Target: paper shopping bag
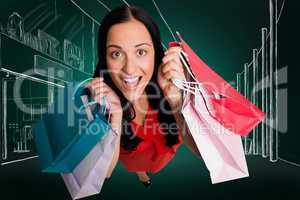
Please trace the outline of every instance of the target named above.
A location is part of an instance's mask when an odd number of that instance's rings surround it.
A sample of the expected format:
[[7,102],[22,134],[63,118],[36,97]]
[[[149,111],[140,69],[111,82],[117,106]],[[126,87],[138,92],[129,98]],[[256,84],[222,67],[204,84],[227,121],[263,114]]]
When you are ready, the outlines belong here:
[[247,165],[241,140],[241,136],[233,133],[224,127],[209,114],[204,102],[204,100],[199,91],[195,90],[195,94],[189,93],[184,97],[184,101],[182,109],[182,113],[188,127],[189,131],[193,138],[204,162],[210,173],[211,180],[213,184],[237,179],[247,177],[249,176]]
[[102,186],[104,182],[109,169],[109,167],[112,161],[114,150],[117,144],[117,135],[111,130],[102,141],[99,142],[93,149],[79,164],[72,173],[66,173],[61,175],[67,188],[73,199],[77,199],[93,195],[100,193]]
[[102,113],[98,110],[99,106],[94,106],[93,111],[86,109],[80,110],[79,108],[84,107],[89,97],[82,95],[83,88],[78,87],[79,83],[72,82],[66,85],[64,89],[59,89],[58,94],[55,98],[54,103],[49,108],[48,112],[43,115],[41,120],[33,126],[33,132],[39,158],[43,172],[66,173],[71,173],[74,169],[100,140],[105,136],[110,128],[110,126]]
[[208,94],[210,94],[210,101],[207,100],[206,102],[213,112],[209,113],[225,127],[242,136],[245,136],[250,133],[252,129],[256,127],[263,119],[266,115],[260,109],[242,95],[219,75],[214,71],[203,61],[198,57],[190,47],[182,38],[178,33],[181,42],[180,44],[184,52],[183,56],[186,55],[188,62],[192,75],[196,79],[195,81],[200,83]]

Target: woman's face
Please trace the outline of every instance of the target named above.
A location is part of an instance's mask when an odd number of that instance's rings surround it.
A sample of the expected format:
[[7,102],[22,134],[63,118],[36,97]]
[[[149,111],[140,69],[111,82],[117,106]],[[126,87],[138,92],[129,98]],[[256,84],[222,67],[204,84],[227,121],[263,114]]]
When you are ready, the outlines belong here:
[[112,80],[128,101],[132,102],[140,97],[144,92],[146,86],[149,82],[153,74],[154,66],[155,53],[152,40],[150,34],[144,24],[134,19],[123,23],[113,25],[108,32],[107,40],[106,53],[107,67]]

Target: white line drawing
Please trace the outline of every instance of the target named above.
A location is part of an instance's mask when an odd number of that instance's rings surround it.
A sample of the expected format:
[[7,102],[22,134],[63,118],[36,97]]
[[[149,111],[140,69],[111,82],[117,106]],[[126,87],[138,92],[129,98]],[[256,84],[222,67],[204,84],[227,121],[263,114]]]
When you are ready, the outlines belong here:
[[[300,165],[283,159],[279,157],[279,136],[278,138],[279,131],[283,132],[287,132],[287,122],[278,121],[279,116],[279,101],[278,97],[287,94],[287,89],[279,89],[278,85],[287,83],[287,66],[278,70],[278,62],[277,31],[277,26],[284,8],[285,0],[283,0],[278,16],[277,0],[269,0],[269,11],[270,15],[269,20],[270,24],[269,31],[266,27],[261,28],[261,47],[259,50],[253,49],[252,58],[250,63],[244,65],[244,70],[241,72],[236,74],[237,88],[245,97],[249,99],[266,113],[266,117],[262,123],[258,126],[247,136],[243,138],[245,154],[261,155],[264,158],[269,158],[269,161],[274,162],[281,160],[299,167]],[[286,112],[281,113],[282,109],[280,112],[281,115],[287,116]],[[259,57],[261,61],[258,63]],[[260,77],[262,78],[261,80],[257,79]],[[257,92],[261,92],[258,95]],[[249,145],[249,139],[251,142]]]
[[278,160],[280,160],[289,164],[293,165],[297,167],[300,167],[300,165],[296,163],[289,161],[286,160],[279,157],[278,156]]
[[80,23],[79,21],[80,26],[79,28],[75,26],[70,30],[71,36],[68,37],[68,39],[72,41],[75,36],[80,32],[83,30],[84,30],[85,27],[84,18],[82,14],[81,18]]
[[[257,60],[258,53],[257,49],[253,49],[253,77],[252,82],[254,87],[257,82],[258,69],[258,58]],[[253,130],[252,137],[253,135],[253,153],[254,155],[258,155],[258,137],[257,128],[256,126]],[[252,101],[256,106],[257,104],[257,95],[251,95]]]
[[91,39],[92,43],[92,65],[95,66],[96,66],[96,32],[97,32],[95,27],[95,23],[93,21],[92,23],[92,28],[91,26],[92,31],[91,29],[92,35]]
[[3,113],[2,130],[2,158],[3,160],[7,159],[7,130],[6,126],[7,122],[7,91],[7,82],[3,82],[2,88],[3,108]]
[[[71,40],[68,47],[72,47],[70,57],[75,61],[81,59],[82,65],[76,66],[66,64],[63,59],[63,39],[61,43],[44,30],[50,27],[62,15],[58,14],[56,8],[56,0],[54,0],[54,10],[47,8],[48,3],[40,4],[28,13],[25,13],[27,22],[31,22],[33,26],[28,26],[26,30],[33,31],[39,27],[38,36],[24,31],[24,20],[19,14],[14,12],[11,16],[11,26],[5,27],[0,24],[1,29],[0,36],[0,43],[5,40],[9,44],[15,41],[24,46],[32,48],[30,49],[21,47],[23,49],[30,52],[32,49],[41,52],[32,55],[35,60],[32,72],[20,72],[12,69],[16,68],[15,64],[8,64],[2,65],[0,62],[0,72],[2,77],[2,72],[7,74],[7,78],[11,75],[20,80],[27,80],[30,86],[32,82],[41,83],[46,85],[46,97],[31,97],[26,97],[8,98],[7,94],[9,94],[10,88],[7,87],[7,83],[1,83],[1,88],[3,92],[1,100],[1,122],[6,125],[1,127],[1,160],[10,161],[0,164],[5,165],[12,163],[19,162],[38,157],[36,156],[19,159],[16,158],[32,155],[32,143],[25,142],[32,139],[31,130],[31,124],[36,120],[41,119],[41,113],[33,111],[39,110],[47,104],[37,103],[41,100],[49,103],[53,102],[53,96],[55,92],[54,88],[64,88],[65,76],[69,76],[68,81],[73,79],[73,73],[77,73],[78,77],[85,75],[89,76],[92,74],[83,71],[84,64],[83,61],[84,55],[83,48],[86,41],[83,34],[81,40],[74,51],[75,45]],[[18,110],[14,108],[9,111],[7,107],[14,106],[12,102],[18,99],[28,103],[24,106],[32,108],[28,115],[23,115],[22,109]],[[39,70],[42,62],[42,67],[47,67],[50,61],[54,65],[58,72],[53,76],[49,76],[49,73]],[[83,30],[85,23],[85,19],[92,22],[95,30],[97,22],[93,21],[81,10],[79,15],[81,20],[80,26]],[[79,35],[77,34],[81,31],[74,27],[70,32],[71,38]],[[58,52],[61,57],[56,56],[53,49],[59,44],[62,44]],[[31,19],[33,15],[38,17],[35,22]],[[41,78],[35,75],[41,75],[49,79]],[[16,136],[11,139],[11,132]],[[5,108],[2,113],[2,104]],[[74,71],[80,71],[80,74]],[[10,130],[6,130],[9,126]],[[26,25],[31,24],[26,22]],[[74,9],[77,11],[76,6]],[[14,122],[14,116],[16,117]],[[2,61],[3,56],[0,61]],[[60,81],[55,81],[55,79]],[[1,44],[0,49],[1,52]]]
[[22,40],[25,31],[24,30],[24,22],[22,17],[16,12],[14,12],[8,17],[6,29],[7,33],[9,36],[10,37],[18,40]]
[[[285,0],[283,0],[282,6],[281,7],[280,14],[277,18],[277,21],[276,22],[278,23],[280,19],[281,15],[281,14],[283,11],[285,4]],[[258,52],[258,54],[260,54],[262,50],[262,47],[261,47]],[[270,36],[270,32],[268,32],[267,37],[268,40]],[[253,64],[251,60],[251,63],[249,63],[249,67],[250,66]]]
[[[79,71],[84,71],[85,63],[85,53],[84,48],[85,40],[85,36],[86,35],[82,34],[81,41],[81,54],[79,53],[80,56],[78,58],[82,60],[78,62],[80,63],[79,66]],[[83,27],[84,25],[84,19],[83,21]],[[82,18],[83,20],[83,15]]]
[[97,0],[97,2],[101,4],[107,11],[111,11],[111,10],[105,3],[100,0]]
[[278,23],[280,19],[283,9],[285,5],[285,0],[283,0],[279,14],[277,18],[276,23]]
[[171,28],[165,19],[162,13],[161,12],[161,11],[157,5],[155,1],[156,0],[152,0],[152,2],[154,5],[158,13],[163,21],[167,27],[172,36],[175,42],[176,40],[177,42],[177,40]]
[[60,14],[56,16],[55,14],[55,16],[51,21],[42,28],[40,29],[44,31],[45,31],[54,23],[60,18],[63,16]]
[[[248,82],[249,67],[247,63],[245,64],[244,65],[244,94],[246,98],[249,98],[249,88],[248,84],[249,80]],[[244,146],[245,154],[247,155],[249,153],[248,150],[248,136],[245,136],[244,139],[245,143],[244,141]]]
[[14,141],[15,145],[13,151],[15,153],[26,153],[30,152],[30,149],[28,149],[28,141],[32,141],[33,138],[31,132],[31,126],[29,125],[25,125],[24,127],[20,129],[19,127],[13,127],[18,130],[18,135],[14,135]]
[[[172,36],[173,37],[175,41],[177,41],[170,27],[164,18],[161,12],[160,11],[160,10],[155,2],[153,2],[156,9],[159,13],[160,17],[162,18],[164,22],[167,26],[168,30],[171,32]],[[110,8],[105,4],[101,1],[99,0],[96,1],[101,4],[103,6],[109,11],[111,11],[111,8]],[[130,6],[130,5],[126,0],[122,0],[122,1],[126,6]],[[164,50],[167,50],[167,48],[161,41],[162,47],[163,45]]]
[[[5,133],[5,138],[1,138],[7,141],[8,139],[6,138],[10,137],[12,142],[9,143],[13,146],[12,152],[17,153],[26,153],[30,152],[30,151],[27,144],[28,140],[32,140],[33,138],[30,134],[28,130],[29,127],[31,130],[31,126],[25,125],[21,130],[18,122],[20,121],[17,113],[14,113],[16,114],[13,122],[11,118],[9,122],[8,122],[7,118],[8,105],[10,105],[14,100],[15,99],[8,100],[7,95],[8,97],[8,83],[10,83],[10,87],[12,85],[14,80],[8,77],[2,79],[2,84],[6,86],[5,87],[3,93],[5,100],[5,106],[3,109],[4,114],[5,122],[3,125],[5,129],[9,129]],[[2,149],[5,149],[6,154],[7,155],[1,159],[3,160],[7,160],[8,156],[8,143],[3,143],[2,145]],[[10,115],[14,114],[10,109],[9,113]],[[32,118],[30,112],[29,119],[30,121]],[[9,103],[7,102],[10,101]]]
[[44,22],[46,21],[44,20],[46,20],[52,16],[52,15],[55,16],[55,12],[53,11],[51,11],[45,15],[41,18],[40,18],[38,22],[34,23],[34,25],[27,31],[30,33],[36,29],[37,29],[38,26]]
[[[38,120],[42,118],[42,116],[41,109],[42,111],[43,105],[41,104],[32,104],[32,111],[33,109],[32,114],[31,112],[32,118],[32,120]],[[35,113],[33,111],[34,111],[35,110],[39,111],[41,112]]]
[[63,58],[64,62],[70,66],[78,67],[74,69],[76,69],[80,71],[84,71],[79,69],[82,69],[84,66],[84,59],[83,52],[82,48],[81,48],[70,41],[71,40],[64,39],[63,46]]
[[58,48],[60,44],[60,41],[51,35],[39,29],[38,32],[38,40],[34,46],[36,46],[35,50],[36,49],[38,49],[41,51],[46,53],[47,54],[59,59],[59,52]]
[[34,13],[43,7],[47,5],[47,2],[44,2],[40,4],[33,9],[28,12],[24,17],[24,21],[31,17]]
[[78,20],[78,15],[75,15],[71,17],[65,24],[61,31],[61,34],[66,34],[66,31],[68,35],[68,33],[71,28],[72,24]]
[[54,18],[49,22],[42,28],[40,28],[44,31],[46,30],[55,22],[61,17],[63,16],[60,14],[58,16],[57,11],[57,4],[56,0],[54,0]]
[[24,161],[36,158],[38,158],[38,156],[34,156],[26,158],[10,161],[8,162],[1,163],[1,167],[2,166],[10,164]]
[[124,4],[125,3],[128,7],[130,6],[128,2],[126,0],[122,0]]
[[12,71],[2,67],[1,69],[0,67],[0,71],[6,72],[10,74],[14,74],[13,75],[27,79],[28,79],[42,83],[44,83],[55,86],[63,88],[66,86],[58,84],[52,82],[46,81],[42,79],[37,78],[35,77],[20,73]]
[[[30,98],[30,100],[39,99],[45,98],[46,100],[46,97],[23,97],[25,98],[22,97],[21,99],[29,100]],[[12,100],[17,99],[19,98],[9,98],[8,96],[7,100]]]
[[49,5],[48,3],[47,5],[43,11],[37,14],[39,15],[37,16],[33,19],[30,19],[29,24],[28,22],[26,26],[27,30],[32,30],[29,32],[33,31],[32,27],[37,23],[40,22],[41,18],[46,15],[50,12],[51,12],[51,7]]
[[100,23],[95,19],[91,16],[78,5],[74,0],[70,0],[75,6],[89,18],[95,23],[99,26],[100,26]]
[[[262,60],[262,64],[261,62],[262,68],[262,72],[261,76],[263,77],[267,77],[268,76],[267,63],[267,28],[262,28],[261,30],[261,34],[262,42],[261,40],[262,46],[261,50],[262,54],[261,58]],[[269,138],[267,133],[269,132],[268,128],[266,125],[266,119],[265,117],[261,125],[262,129],[261,128],[262,136],[262,157],[266,158],[268,156],[269,152],[269,146],[266,144],[269,144]],[[265,78],[262,82],[262,88],[261,86],[262,94],[262,103],[261,101],[262,107],[262,111],[265,112],[268,110],[269,110],[269,104],[268,106],[269,98],[268,93],[266,89],[267,79]]]
[[[278,54],[277,49],[277,0],[271,0],[269,1],[270,5],[270,53],[269,51],[270,59],[270,113],[270,119],[276,119],[270,123],[271,127],[274,127],[274,131],[271,129],[269,141],[270,157],[270,161],[272,162],[276,162],[278,158],[278,130],[277,126],[278,122],[277,123],[278,113],[278,97],[278,92],[277,94],[278,88],[277,89],[278,84],[277,73],[276,74],[273,79],[273,72],[277,72],[278,66],[277,65],[277,58]],[[275,88],[273,86],[274,84]]]
[[[28,122],[32,121],[32,110],[30,114],[26,113],[23,113],[23,121],[28,121]],[[24,104],[24,108],[26,106],[27,107],[31,107],[31,104]],[[14,100],[14,98],[9,99],[12,100]]]
[[[130,5],[126,0],[122,0],[122,1],[125,5],[129,7]],[[164,43],[162,41],[161,43],[162,45],[164,50],[167,50],[168,49]],[[166,23],[166,22],[160,12],[159,14],[162,19],[163,19],[164,23]],[[157,11],[159,11],[159,9],[156,4],[154,5]],[[174,34],[172,33],[171,29],[168,28],[169,31],[171,31],[172,36],[174,39]],[[178,41],[176,39],[175,37],[175,41]],[[168,25],[166,26],[168,27]]]
[[46,58],[39,55],[34,55],[34,64],[33,69],[34,67],[34,72],[40,75],[50,78],[60,80],[64,82],[68,82],[72,80],[73,80],[73,72],[71,68],[62,64]]
[[[28,156],[28,152],[32,154],[32,146],[33,136],[31,132],[32,123],[37,120],[40,120],[42,115],[42,108],[44,108],[49,104],[36,103],[25,105],[31,108],[31,110],[28,114],[27,112],[28,120],[24,121],[24,115],[27,113],[21,112],[23,110],[17,110],[16,118],[12,122],[13,118],[10,118],[9,124],[7,120],[8,102],[7,104],[8,99],[11,101],[10,104],[17,99],[13,98],[7,98],[8,90],[7,84],[9,80],[11,87],[18,78],[25,78],[28,80],[48,85],[51,85],[47,82],[41,81],[37,79],[32,80],[32,78],[28,76],[22,76],[22,74],[16,73],[11,73],[11,71],[3,70],[1,67],[1,71],[8,73],[12,75],[16,76],[15,79],[7,78],[3,78],[2,84],[3,90],[3,117],[6,120],[3,120],[3,129],[5,130],[2,134],[2,147],[1,145],[2,151],[2,160],[8,160],[8,145],[6,141],[8,136],[7,131],[9,131],[11,141],[12,141],[10,148],[14,148],[9,152],[18,155],[23,154]],[[3,163],[0,165],[5,165],[17,162],[23,161],[37,157],[35,156],[31,157],[26,157],[22,159],[18,159]],[[37,97],[33,98],[31,96],[26,99],[41,99]],[[47,97],[44,97],[45,102],[49,102]],[[10,115],[15,114],[10,111]],[[17,119],[21,116],[21,120]],[[36,110],[41,111],[36,113]],[[26,102],[31,102],[30,100]],[[21,124],[20,126],[19,121]],[[12,157],[9,158],[12,159]]]
[[[78,71],[80,70],[74,67],[75,66],[70,66],[70,65],[66,63],[62,60],[55,57],[53,57],[53,56],[39,50],[35,49],[36,50],[40,52],[41,54],[46,55],[53,59],[53,60],[57,60],[64,63],[67,67],[68,66],[74,70],[78,70]],[[0,33],[1,34],[6,36],[7,37],[8,37],[21,44],[32,48],[34,49],[33,47],[26,44],[16,39],[11,37],[5,33],[1,32],[3,33]],[[93,74],[84,71],[79,71],[82,73],[90,76]]]

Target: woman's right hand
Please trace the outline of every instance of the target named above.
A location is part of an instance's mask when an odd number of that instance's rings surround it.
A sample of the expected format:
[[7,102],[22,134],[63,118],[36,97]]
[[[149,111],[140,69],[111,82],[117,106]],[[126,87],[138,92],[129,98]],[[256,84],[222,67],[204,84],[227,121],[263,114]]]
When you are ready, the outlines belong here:
[[103,78],[102,77],[98,77],[93,79],[85,86],[90,89],[92,96],[94,100],[101,104],[103,104],[103,97],[105,97],[106,101],[106,106],[110,106],[108,107],[110,114],[111,112],[111,125],[112,125],[114,129],[119,129],[121,124],[120,124],[122,120],[122,114],[123,114],[120,100],[117,94],[105,83]]

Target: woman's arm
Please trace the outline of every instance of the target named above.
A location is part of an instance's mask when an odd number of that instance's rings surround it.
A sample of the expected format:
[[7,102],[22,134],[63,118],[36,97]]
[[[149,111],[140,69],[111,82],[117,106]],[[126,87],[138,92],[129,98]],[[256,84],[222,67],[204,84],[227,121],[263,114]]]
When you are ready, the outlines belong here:
[[108,172],[106,176],[106,178],[110,178],[111,175],[114,169],[117,164],[119,158],[120,148],[121,129],[122,118],[122,114],[119,116],[112,116],[111,120],[111,124],[112,128],[117,134],[117,140],[115,148],[113,155],[113,158],[109,168]]

